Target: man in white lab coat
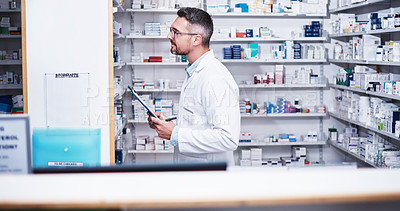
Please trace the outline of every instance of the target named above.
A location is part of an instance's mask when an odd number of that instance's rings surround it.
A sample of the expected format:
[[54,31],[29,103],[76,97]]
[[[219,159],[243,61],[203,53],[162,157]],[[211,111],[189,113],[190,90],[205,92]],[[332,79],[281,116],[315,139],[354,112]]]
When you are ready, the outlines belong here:
[[228,70],[220,61],[215,58],[213,51],[209,49],[209,43],[213,30],[213,22],[209,14],[201,9],[191,8],[182,8],[177,12],[178,16],[172,24],[170,31],[167,37],[171,43],[171,53],[178,55],[185,55],[189,63],[185,70],[186,72],[186,78],[181,91],[179,106],[179,112],[176,126],[173,122],[165,121],[166,117],[160,112],[155,113],[159,119],[149,116],[149,123],[153,122],[151,128],[155,129],[159,137],[170,140],[170,142],[175,148],[175,161],[182,162],[209,162],[226,161],[230,165],[234,164],[233,151],[237,148],[239,139],[240,129],[239,92],[238,87],[234,79]]

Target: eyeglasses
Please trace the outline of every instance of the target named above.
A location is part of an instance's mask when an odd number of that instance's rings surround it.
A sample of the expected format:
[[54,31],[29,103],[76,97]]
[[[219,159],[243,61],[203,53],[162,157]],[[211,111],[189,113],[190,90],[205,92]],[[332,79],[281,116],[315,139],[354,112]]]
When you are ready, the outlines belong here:
[[175,31],[171,26],[170,28],[170,32],[173,39],[175,39],[175,35],[178,34],[193,35],[198,35],[195,33],[191,33],[179,32]]

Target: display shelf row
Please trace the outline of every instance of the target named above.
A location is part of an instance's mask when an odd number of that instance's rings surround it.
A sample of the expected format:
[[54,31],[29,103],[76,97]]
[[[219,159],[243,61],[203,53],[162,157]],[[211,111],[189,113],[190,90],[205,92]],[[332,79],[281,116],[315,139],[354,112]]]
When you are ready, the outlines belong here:
[[0,9],[0,13],[20,13],[21,11],[21,9],[19,8],[15,9]]
[[[282,17],[303,18],[311,18],[313,17],[318,18],[316,17],[322,18],[327,17],[327,14],[305,14],[285,13],[234,13],[230,12],[232,13],[211,13],[210,15],[213,17],[270,17],[272,18],[277,17],[281,18]],[[179,9],[126,9],[126,12],[137,13],[159,13],[172,14],[176,13]]]
[[172,150],[135,150],[132,149],[128,150],[128,153],[135,154],[172,154],[175,152]]
[[[215,39],[211,39],[210,42],[282,42],[288,40],[296,41],[301,42],[323,42],[327,41],[327,37],[306,37],[290,38],[286,38],[266,37],[267,38],[260,37],[257,37],[253,38],[235,38]],[[153,39],[168,40],[166,36],[151,36],[141,35],[143,36],[135,35],[129,35],[125,37],[128,39]]]
[[368,0],[361,2],[352,4],[342,7],[329,10],[329,13],[335,13],[342,12],[354,9],[358,9],[367,6],[372,6],[373,4],[380,3],[384,3],[389,1],[387,0]]
[[332,88],[347,90],[359,93],[366,94],[372,96],[381,97],[389,99],[396,100],[400,101],[400,96],[393,95],[389,94],[376,92],[370,91],[366,91],[359,88],[354,88],[341,85],[331,84],[328,85]]
[[267,146],[317,146],[326,145],[327,142],[325,141],[312,142],[304,141],[299,141],[295,142],[254,142],[252,143],[240,142],[238,146],[241,147],[250,147]]
[[22,60],[0,60],[0,65],[22,65]]
[[[314,117],[324,117],[328,115],[325,113],[271,113],[267,114],[265,113],[263,114],[241,114],[241,118],[284,118],[295,118]],[[137,124],[147,124],[148,122],[146,121],[130,119],[129,121],[128,119],[128,123]]]
[[[285,88],[294,88],[298,89],[299,88],[304,89],[323,88],[327,87],[327,85],[325,84],[267,84],[245,85],[241,84],[243,85],[238,85],[239,88],[244,89],[255,89],[253,88],[266,89]],[[139,93],[151,93],[164,92],[168,93],[181,92],[181,89],[173,88],[165,89],[155,88],[153,89],[136,89],[135,91]]]
[[0,90],[18,90],[23,88],[22,85],[23,84],[0,84]]
[[366,159],[362,157],[341,146],[336,143],[331,142],[333,141],[328,141],[329,144],[337,149],[342,152],[346,154],[351,156],[351,157],[356,159],[356,160],[360,161],[365,164],[368,164],[366,165],[377,168],[380,168],[378,167],[369,161],[365,160]]
[[0,34],[0,39],[11,39],[16,38],[14,39],[21,38],[21,35],[16,35],[4,34]]
[[244,118],[263,118],[274,117],[278,118],[293,117],[303,118],[304,117],[325,117],[326,115],[326,113],[267,113],[269,114],[266,113],[262,114],[241,114],[241,117]]
[[239,86],[239,88],[246,89],[261,88],[265,89],[272,88],[272,89],[277,88],[324,88],[328,86],[325,84],[254,84],[248,85],[242,84],[237,86]]
[[329,140],[329,144],[337,149],[342,152],[348,155],[349,155],[357,160],[363,162],[361,163],[368,164],[366,165],[376,168],[380,168],[378,167],[369,161],[366,161],[365,158],[362,157],[339,145],[330,141]]
[[[289,64],[304,63],[325,63],[328,61],[325,59],[286,59],[266,60],[260,60],[262,59],[257,60],[231,59],[221,59],[223,60],[219,60],[223,63],[248,63],[269,64],[286,63],[284,64],[291,63]],[[177,63],[171,62],[127,62],[126,65],[131,66],[185,66],[189,63],[183,62],[175,62]]]
[[400,32],[400,28],[394,28],[392,29],[386,29],[370,30],[362,32],[347,33],[335,34],[330,34],[329,37],[332,38],[349,37],[354,36],[367,35],[378,34],[382,34],[393,33]]
[[400,138],[396,136],[392,133],[389,133],[367,125],[363,123],[346,118],[342,117],[337,114],[336,114],[333,112],[329,112],[329,115],[337,119],[339,119],[364,128],[375,132],[393,139],[399,141],[400,141]]
[[400,62],[395,62],[379,61],[375,61],[357,60],[340,60],[330,59],[329,62],[334,63],[354,64],[370,65],[374,65],[391,66],[400,66]]

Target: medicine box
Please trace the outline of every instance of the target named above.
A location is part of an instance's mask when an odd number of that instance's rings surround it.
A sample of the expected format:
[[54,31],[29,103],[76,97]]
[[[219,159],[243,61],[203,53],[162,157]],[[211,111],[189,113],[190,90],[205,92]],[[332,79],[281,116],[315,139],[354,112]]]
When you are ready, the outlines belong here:
[[145,145],[143,144],[136,144],[136,150],[145,150]]
[[241,159],[244,160],[250,160],[251,158],[251,154],[250,150],[242,150],[241,153]]
[[251,160],[261,160],[262,158],[262,149],[260,148],[252,148],[251,151]]
[[251,160],[240,160],[240,166],[251,166],[252,163]]

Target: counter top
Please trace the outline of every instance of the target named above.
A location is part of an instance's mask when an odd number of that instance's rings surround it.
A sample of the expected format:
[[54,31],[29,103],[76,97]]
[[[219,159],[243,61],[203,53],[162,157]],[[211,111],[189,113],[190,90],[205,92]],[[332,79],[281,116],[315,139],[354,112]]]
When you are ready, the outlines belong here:
[[307,168],[291,169],[267,169],[242,168],[225,171],[138,173],[102,173],[68,174],[14,175],[0,175],[0,208],[111,208],[169,208],[196,207],[200,208],[221,207],[258,206],[288,204],[312,204],[383,201],[400,201],[400,170],[368,169]]

